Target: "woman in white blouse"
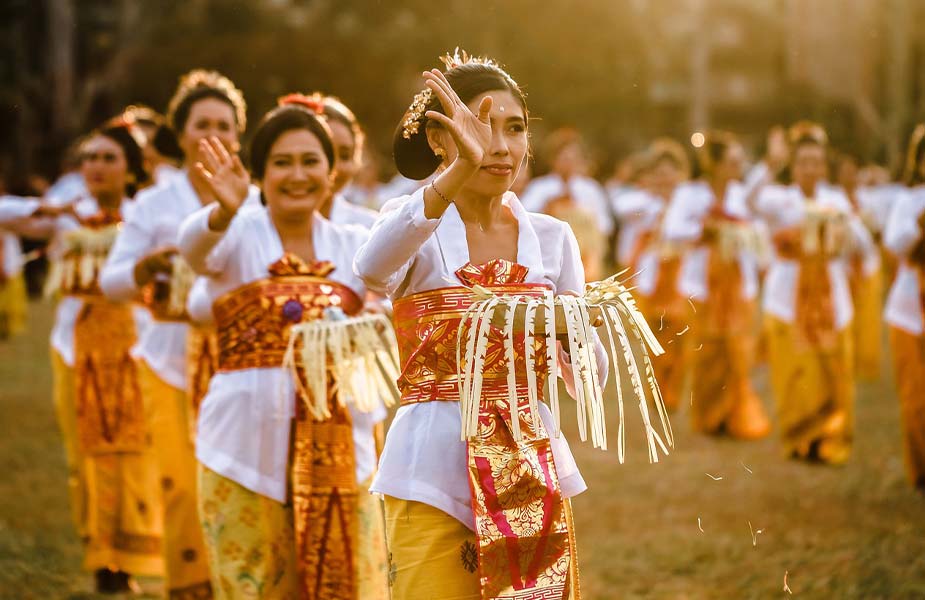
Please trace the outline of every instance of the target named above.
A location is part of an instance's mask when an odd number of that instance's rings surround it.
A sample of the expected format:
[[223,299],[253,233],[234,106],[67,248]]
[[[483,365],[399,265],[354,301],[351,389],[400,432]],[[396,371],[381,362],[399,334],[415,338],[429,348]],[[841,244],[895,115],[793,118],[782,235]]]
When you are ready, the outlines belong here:
[[[584,276],[576,239],[566,224],[551,217],[527,212],[510,188],[528,150],[527,107],[519,86],[495,62],[457,54],[443,59],[448,70],[423,73],[427,88],[417,95],[395,134],[393,146],[398,171],[410,179],[423,180],[436,175],[426,186],[386,204],[370,238],[357,255],[355,270],[372,290],[388,294],[392,302],[403,371],[398,383],[403,402],[390,428],[372,490],[384,494],[392,579],[392,599],[403,600],[414,598],[489,598],[530,593],[549,598],[565,598],[577,583],[568,499],[586,488],[564,438],[555,436],[549,409],[541,403],[542,422],[520,424],[532,441],[513,445],[506,403],[491,403],[504,384],[485,375],[477,440],[461,441],[461,420],[456,374],[456,346],[461,314],[472,301],[470,286],[483,285],[502,293],[582,293]],[[519,386],[526,375],[522,361],[516,375]],[[486,362],[486,373],[499,365],[496,357]],[[568,368],[568,356],[559,352],[559,361]]]
[[843,193],[826,185],[826,136],[820,126],[799,122],[791,130],[791,185],[774,185],[763,188],[754,200],[753,209],[764,219],[773,237],[775,255],[764,281],[763,307],[766,317],[772,389],[775,397],[782,440],[788,456],[834,464],[844,463],[849,457],[853,435],[853,411],[855,384],[852,339],[853,306],[849,283],[849,262],[852,256],[877,253],[871,238]]
[[209,136],[217,136],[227,148],[235,151],[246,124],[246,107],[242,94],[229,79],[214,71],[193,70],[182,77],[168,108],[168,121],[175,132],[184,154],[184,172],[138,194],[136,209],[122,229],[102,274],[101,285],[105,294],[115,300],[145,300],[155,319],[132,351],[139,365],[142,390],[149,419],[149,426],[159,463],[164,501],[165,544],[164,549],[167,571],[166,589],[189,594],[210,592],[210,577],[196,507],[196,467],[193,448],[188,433],[191,404],[187,395],[187,339],[190,329],[185,315],[170,311],[168,304],[181,270],[188,271],[176,257],[178,229],[184,218],[203,205],[189,172],[197,162],[199,141]]
[[673,197],[664,221],[662,239],[684,246],[677,284],[679,293],[697,306],[692,325],[691,361],[692,391],[691,410],[693,426],[696,430],[711,434],[724,434],[741,439],[756,439],[769,434],[770,423],[759,398],[751,385],[751,369],[754,358],[758,286],[758,236],[746,200],[747,191],[741,180],[744,164],[744,150],[735,137],[725,132],[709,132],[699,156],[703,179],[679,186]]
[[885,246],[899,259],[899,269],[888,296],[884,317],[889,326],[898,389],[902,412],[904,451],[908,475],[911,482],[919,491],[925,493],[925,125],[918,125],[910,141],[906,165],[906,181],[910,187],[909,191],[899,197],[888,221],[883,240]]
[[384,565],[379,573],[358,573],[363,564],[354,553],[370,551],[370,540],[357,537],[357,496],[362,480],[371,475],[376,457],[371,426],[384,415],[348,411],[333,396],[327,400],[333,417],[322,421],[307,412],[303,394],[297,393],[290,372],[281,365],[291,324],[321,318],[322,307],[337,305],[349,315],[361,309],[366,287],[351,269],[355,254],[368,235],[362,227],[332,224],[317,212],[330,193],[335,155],[328,127],[321,116],[322,106],[314,99],[293,94],[265,116],[253,137],[250,166],[265,205],[245,204],[250,179],[239,159],[215,139],[202,143],[203,163],[199,168],[217,201],[193,213],[182,226],[179,244],[182,255],[206,280],[201,292],[210,304],[218,335],[218,369],[201,404],[195,451],[200,464],[200,512],[217,596],[225,598],[255,597],[378,598],[388,594]]

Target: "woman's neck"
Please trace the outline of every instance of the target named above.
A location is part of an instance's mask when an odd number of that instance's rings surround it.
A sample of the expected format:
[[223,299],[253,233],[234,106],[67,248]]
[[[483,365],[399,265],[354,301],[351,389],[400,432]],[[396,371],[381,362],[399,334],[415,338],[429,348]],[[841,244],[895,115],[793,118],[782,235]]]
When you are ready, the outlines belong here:
[[292,215],[279,215],[270,210],[269,214],[271,221],[276,229],[285,251],[294,253],[305,259],[314,259],[313,240],[313,213]]
[[333,209],[336,193],[332,193],[322,204],[317,210],[325,219],[330,219]]
[[455,204],[460,217],[464,223],[478,225],[481,230],[486,231],[499,224],[504,217],[503,204],[503,195],[489,197],[482,195],[460,192],[455,200]]
[[109,213],[113,213],[118,211],[121,205],[122,199],[122,194],[116,193],[100,193],[94,197],[101,211]]
[[814,199],[816,194],[817,184],[815,182],[807,184],[798,184],[798,187],[805,198],[810,200]]

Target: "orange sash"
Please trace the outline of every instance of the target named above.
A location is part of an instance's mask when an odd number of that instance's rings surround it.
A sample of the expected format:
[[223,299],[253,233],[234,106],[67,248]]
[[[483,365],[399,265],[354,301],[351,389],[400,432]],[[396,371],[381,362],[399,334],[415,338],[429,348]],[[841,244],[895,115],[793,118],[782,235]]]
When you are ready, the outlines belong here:
[[[502,598],[506,600],[565,599],[575,587],[574,599],[578,597],[577,582],[570,577],[575,547],[570,531],[547,430],[539,419],[535,423],[529,414],[523,333],[515,338],[517,372],[516,387],[521,413],[522,442],[514,442],[508,399],[503,331],[492,327],[486,356],[477,437],[467,441],[468,474],[477,533],[480,583],[483,600]],[[462,317],[475,298],[467,287],[454,287],[412,294],[394,302],[394,318],[403,370],[398,383],[403,404],[433,401],[459,402],[456,355],[458,335]],[[468,264],[455,273],[465,285],[479,284],[499,294],[541,296],[549,290],[546,286],[524,283],[528,268],[497,259],[479,267]],[[537,339],[535,352],[540,390],[549,370],[545,362],[545,340]]]
[[[357,600],[355,561],[357,533],[357,489],[352,424],[349,410],[340,402],[336,385],[329,381],[328,406],[332,416],[321,422],[308,414],[302,402],[298,402],[294,427],[291,474],[291,484],[299,578],[299,597],[303,600]],[[292,324],[323,318],[323,308],[338,306],[347,314],[356,314],[362,307],[362,302],[351,289],[326,277],[334,269],[332,264],[324,262],[307,265],[295,256],[287,255],[269,268],[271,277],[247,284],[218,299],[214,305],[218,343],[218,372],[263,367],[281,367]]]
[[[139,452],[148,444],[143,405],[135,362],[129,353],[137,338],[131,305],[108,301],[103,297],[98,284],[99,273],[95,264],[90,284],[78,273],[69,289],[65,293],[82,297],[83,305],[75,324],[74,339],[75,362],[76,416],[79,443],[83,451],[92,454],[123,452]],[[101,213],[81,222],[85,228],[107,234],[104,230],[118,227],[119,219],[111,213]],[[67,254],[63,260],[72,261],[76,273],[83,263],[81,251],[75,250]]]

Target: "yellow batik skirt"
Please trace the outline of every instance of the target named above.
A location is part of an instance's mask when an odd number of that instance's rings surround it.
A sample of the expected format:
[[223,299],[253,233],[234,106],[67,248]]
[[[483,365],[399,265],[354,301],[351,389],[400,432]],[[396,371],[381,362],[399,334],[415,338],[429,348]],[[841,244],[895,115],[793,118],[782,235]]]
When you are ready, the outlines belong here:
[[883,273],[878,270],[871,275],[864,277],[859,277],[852,290],[855,312],[853,325],[854,333],[854,344],[857,374],[861,378],[865,380],[877,380],[881,374],[881,357],[883,326],[882,314],[883,310]]
[[[478,566],[478,543],[475,533],[449,514],[427,504],[385,496],[385,515],[390,567],[391,600],[481,600]],[[564,506],[569,527],[573,527],[570,501],[564,498]],[[567,600],[579,600],[578,585],[573,585]],[[572,564],[572,581],[577,581],[577,564]]]
[[[296,557],[293,509],[290,504],[283,504],[249,490],[237,483],[199,464],[200,497],[200,517],[211,569],[215,597],[225,599],[252,598],[272,598],[276,600],[298,600],[298,565]],[[358,486],[358,514],[359,534],[357,548],[357,598],[364,600],[384,600],[388,599],[387,557],[385,547],[385,533],[381,499],[368,493],[368,483]]]
[[908,476],[914,486],[925,492],[925,335],[914,335],[893,326],[890,331],[891,343],[895,365],[896,380],[901,409],[904,453]]
[[84,540],[87,535],[87,491],[85,471],[85,456],[81,451],[77,431],[75,374],[73,367],[69,366],[55,349],[51,347],[50,351],[53,382],[53,402],[64,447],[67,469],[67,484],[72,520],[79,537]]
[[[691,394],[690,405],[692,424],[695,430],[709,434],[723,433],[739,439],[755,439],[763,437],[770,432],[770,423],[761,400],[752,387],[751,374],[757,344],[755,333],[746,329],[732,333],[711,333],[702,319],[698,319],[692,339],[690,352],[691,370]],[[754,310],[750,306],[746,323],[751,323]],[[697,315],[708,314],[702,304]]]
[[811,459],[834,464],[844,463],[849,457],[853,436],[855,383],[851,325],[836,333],[834,342],[827,348],[816,347],[805,340],[796,326],[772,317],[767,317],[766,324],[771,381],[783,445],[788,456]]
[[138,359],[136,363],[144,406],[146,424],[152,440],[152,450],[159,474],[159,485],[163,500],[164,522],[164,551],[166,585],[170,599],[207,598],[211,587],[209,569],[197,508],[197,464],[188,428],[189,410],[187,394],[163,381],[144,361]]
[[27,317],[28,301],[25,280],[23,274],[19,274],[0,282],[0,339],[24,332]]

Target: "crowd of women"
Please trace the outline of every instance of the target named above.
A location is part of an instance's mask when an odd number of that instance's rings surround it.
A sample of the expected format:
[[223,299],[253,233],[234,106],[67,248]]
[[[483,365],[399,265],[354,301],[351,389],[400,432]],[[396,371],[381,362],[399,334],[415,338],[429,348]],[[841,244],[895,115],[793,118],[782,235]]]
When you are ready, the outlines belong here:
[[[184,75],[164,115],[134,105],[79,140],[79,167],[40,198],[0,197],[0,318],[6,334],[20,331],[25,307],[20,238],[46,239],[51,268],[45,288],[57,301],[50,347],[56,409],[67,458],[70,507],[98,592],[131,591],[135,576],[163,576],[169,598],[579,598],[580,590],[569,499],[587,487],[547,405],[539,402],[539,420],[519,419],[510,435],[512,408],[496,390],[560,371],[569,392],[576,392],[571,347],[563,342],[530,374],[521,358],[488,355],[477,441],[461,439],[458,333],[475,288],[510,294],[583,295],[586,283],[620,270],[665,350],[652,365],[667,407],[688,413],[696,431],[751,440],[768,435],[772,424],[750,380],[753,366],[768,360],[782,446],[790,457],[840,465],[850,458],[856,376],[879,375],[882,321],[889,326],[910,476],[925,491],[925,332],[922,327],[925,289],[925,126],[913,132],[903,186],[872,180],[855,159],[841,158],[834,181],[827,176],[832,153],[822,127],[807,122],[770,134],[767,155],[746,170],[746,151],[732,134],[709,132],[695,150],[699,178],[691,179],[688,152],[672,140],[658,140],[628,160],[606,189],[588,176],[581,141],[571,130],[548,136],[550,174],[529,181],[529,111],[520,86],[496,63],[458,53],[444,58],[445,69],[429,71],[393,135],[394,160],[400,176],[374,194],[354,180],[363,169],[364,133],[352,111],[336,98],[319,93],[286,95],[248,131],[244,96],[228,78],[200,69]],[[321,318],[331,306],[348,316],[372,312],[392,315],[401,360],[400,405],[385,436],[386,406],[359,410],[333,381],[326,398],[305,399],[304,372],[283,367],[292,325]],[[245,130],[250,143],[246,165],[240,157]]]

